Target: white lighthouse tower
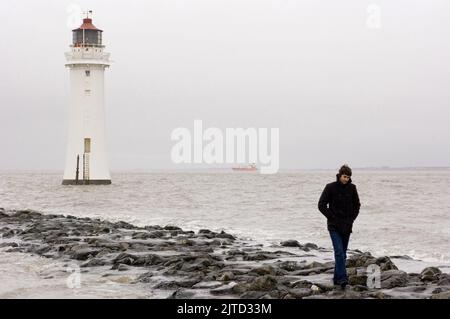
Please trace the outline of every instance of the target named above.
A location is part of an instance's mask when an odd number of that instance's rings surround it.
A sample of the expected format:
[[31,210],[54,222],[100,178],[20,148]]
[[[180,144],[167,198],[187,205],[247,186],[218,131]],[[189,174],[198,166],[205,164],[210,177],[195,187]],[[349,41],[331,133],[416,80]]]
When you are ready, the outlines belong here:
[[70,70],[70,113],[66,162],[62,185],[111,184],[111,180],[107,157],[105,135],[104,77],[104,71],[109,65],[109,53],[104,52],[104,47],[102,43],[102,31],[94,26],[91,18],[87,16],[80,27],[73,30],[73,41],[70,52],[65,53],[67,61],[66,65]]

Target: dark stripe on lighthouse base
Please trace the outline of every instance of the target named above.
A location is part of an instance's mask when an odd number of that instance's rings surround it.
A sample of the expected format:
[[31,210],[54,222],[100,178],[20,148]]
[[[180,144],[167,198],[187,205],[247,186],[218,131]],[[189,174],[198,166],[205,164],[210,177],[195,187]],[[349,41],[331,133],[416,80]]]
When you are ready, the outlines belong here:
[[62,185],[107,185],[111,184],[111,180],[69,180],[65,179],[62,181]]

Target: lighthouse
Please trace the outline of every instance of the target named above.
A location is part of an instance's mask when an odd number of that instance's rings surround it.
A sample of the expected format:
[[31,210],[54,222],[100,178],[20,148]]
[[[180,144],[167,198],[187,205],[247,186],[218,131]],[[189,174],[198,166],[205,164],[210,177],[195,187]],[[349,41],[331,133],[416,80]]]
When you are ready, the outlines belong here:
[[70,81],[69,122],[65,169],[62,184],[67,185],[111,184],[111,180],[107,156],[105,134],[104,76],[105,69],[109,67],[109,53],[105,53],[102,41],[102,31],[93,25],[92,19],[88,14],[79,28],[72,30],[73,40],[69,52],[65,53],[66,65],[70,72]]

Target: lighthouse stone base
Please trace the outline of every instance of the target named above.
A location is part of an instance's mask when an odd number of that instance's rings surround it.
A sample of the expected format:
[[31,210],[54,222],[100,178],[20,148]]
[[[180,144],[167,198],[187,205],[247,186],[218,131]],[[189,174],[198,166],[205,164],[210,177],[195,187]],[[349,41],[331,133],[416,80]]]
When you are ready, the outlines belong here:
[[62,185],[109,185],[111,184],[111,180],[71,180],[65,179],[62,181]]

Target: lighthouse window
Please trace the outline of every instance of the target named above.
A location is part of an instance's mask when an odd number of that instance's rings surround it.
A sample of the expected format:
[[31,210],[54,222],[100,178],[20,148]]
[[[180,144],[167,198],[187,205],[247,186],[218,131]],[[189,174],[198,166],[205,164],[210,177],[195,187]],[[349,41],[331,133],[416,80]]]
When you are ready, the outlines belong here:
[[90,70],[86,70],[85,73],[88,78],[90,75]]

